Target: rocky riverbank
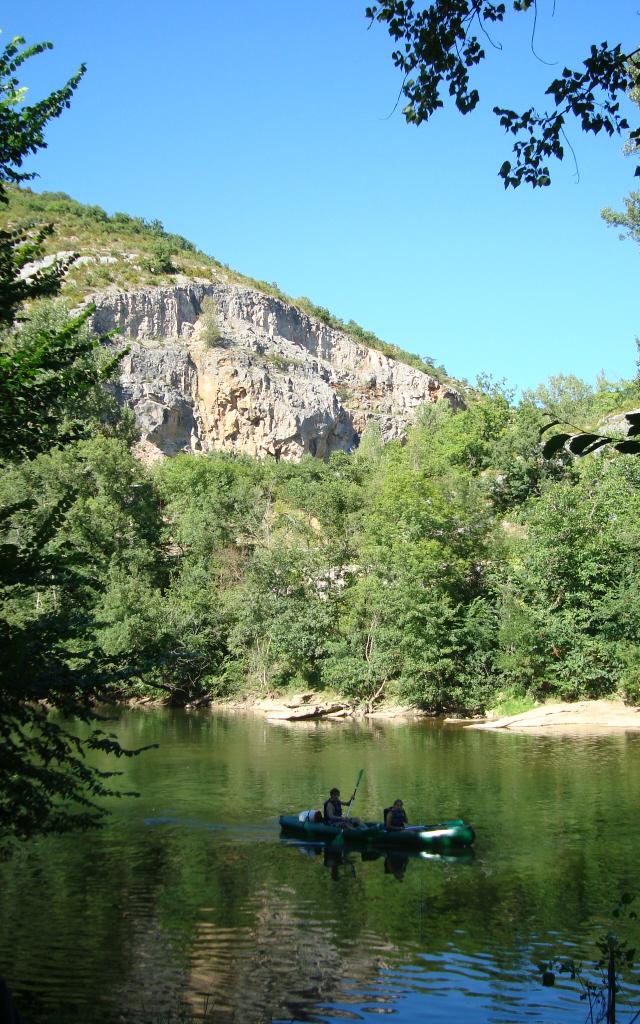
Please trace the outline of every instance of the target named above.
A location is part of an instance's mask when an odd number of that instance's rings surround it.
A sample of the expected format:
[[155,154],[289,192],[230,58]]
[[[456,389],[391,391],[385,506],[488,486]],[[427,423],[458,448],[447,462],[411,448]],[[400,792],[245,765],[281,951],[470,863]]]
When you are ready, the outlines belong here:
[[[516,715],[485,719],[439,718],[443,724],[454,727],[494,731],[523,732],[545,734],[563,732],[599,733],[626,730],[640,730],[640,707],[628,705],[616,700],[586,700],[570,703],[546,704]],[[225,712],[258,714],[273,722],[300,722],[375,719],[390,720],[397,719],[436,718],[427,712],[409,705],[380,704],[372,708],[343,698],[309,691],[280,697],[254,697],[233,701],[218,701],[208,696],[185,705],[187,711],[206,709]],[[147,696],[127,701],[132,707],[151,707],[166,706],[166,701]]]
[[[272,721],[302,722],[322,719],[333,720],[372,718],[383,719],[433,717],[417,708],[407,705],[379,704],[372,708],[347,699],[309,691],[280,697],[248,697],[244,699],[219,701],[214,698],[206,696],[185,705],[187,711],[206,709],[217,711],[260,714]],[[166,699],[144,696],[126,701],[132,707],[155,707],[166,706]]]
[[267,720],[277,722],[305,722],[322,719],[328,721],[369,718],[385,719],[425,717],[425,713],[411,706],[385,704],[371,708],[343,698],[327,698],[312,691],[288,696],[264,698],[210,705],[215,709],[262,714]]

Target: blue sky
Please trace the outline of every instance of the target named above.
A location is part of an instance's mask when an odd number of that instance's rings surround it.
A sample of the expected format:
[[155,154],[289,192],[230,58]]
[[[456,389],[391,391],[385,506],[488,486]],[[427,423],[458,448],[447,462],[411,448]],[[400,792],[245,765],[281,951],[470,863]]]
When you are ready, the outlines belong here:
[[553,167],[551,189],[505,191],[496,171],[511,149],[491,110],[494,104],[524,108],[539,103],[550,78],[587,55],[591,41],[620,41],[629,51],[638,45],[640,22],[636,2],[585,0],[578,5],[566,0],[540,0],[535,49],[552,67],[535,60],[530,51],[531,15],[514,15],[494,33],[504,49],[491,51],[479,77],[482,107],[466,119],[448,108],[420,128],[407,125],[398,111],[390,116],[401,83],[390,59],[392,44],[382,25],[368,29],[364,0],[236,0],[235,4],[216,0],[23,0],[5,5],[0,20],[5,39],[20,33],[30,42],[51,39],[56,49],[27,63],[21,76],[34,100],[66,79],[83,60],[89,68],[70,109],[48,129],[49,147],[28,165],[40,175],[33,188],[67,192],[79,200],[163,221],[166,228],[187,236],[205,251],[242,272],[277,283],[290,295],[303,295],[389,340],[444,364],[452,374],[471,379],[485,371],[518,387],[532,387],[552,374],[569,372],[593,381],[602,368],[610,378],[634,375],[638,325],[638,249],[601,221],[601,207],[621,208],[623,196],[638,185],[620,139],[587,139],[574,127],[570,133],[581,173],[577,184],[572,160]]

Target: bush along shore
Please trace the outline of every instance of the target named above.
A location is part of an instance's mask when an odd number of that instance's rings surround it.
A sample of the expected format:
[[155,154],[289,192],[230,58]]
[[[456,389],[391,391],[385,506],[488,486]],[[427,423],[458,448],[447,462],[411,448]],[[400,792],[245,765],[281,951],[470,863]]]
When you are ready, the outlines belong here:
[[[380,706],[401,706],[443,716],[478,716],[497,708],[508,715],[550,700],[571,701],[615,696],[634,704],[640,699],[640,598],[636,587],[640,557],[640,458],[607,447],[578,461],[557,446],[549,459],[542,452],[541,429],[556,420],[548,438],[570,423],[588,431],[640,407],[640,381],[599,379],[595,387],[569,376],[554,378],[514,402],[511,392],[485,378],[467,392],[468,408],[455,413],[442,402],[422,407],[404,443],[383,444],[377,424],[370,420],[353,454],[337,453],[326,461],[306,457],[298,464],[217,453],[204,456],[180,455],[146,468],[131,454],[138,435],[133,417],[101,386],[118,372],[92,342],[86,318],[72,319],[64,302],[43,298],[16,316],[25,285],[17,283],[14,304],[7,310],[3,352],[16,373],[4,423],[6,435],[24,439],[4,455],[0,493],[3,539],[13,562],[24,566],[4,594],[3,618],[28,663],[35,643],[44,663],[39,692],[47,694],[46,659],[78,680],[93,673],[99,695],[193,706],[199,702],[279,699],[285,714],[288,695],[313,692],[343,705],[327,714],[371,713]],[[234,277],[232,272],[154,222],[83,206],[66,196],[8,188],[2,208],[5,226],[30,216],[55,222],[24,258],[57,252],[68,242],[92,255],[51,272],[30,298],[64,287],[73,301],[95,286],[161,284],[176,274]],[[25,413],[39,396],[26,376],[23,398],[15,389],[19,374],[48,344],[67,360],[55,378],[43,363],[47,402],[55,397],[56,425]]]

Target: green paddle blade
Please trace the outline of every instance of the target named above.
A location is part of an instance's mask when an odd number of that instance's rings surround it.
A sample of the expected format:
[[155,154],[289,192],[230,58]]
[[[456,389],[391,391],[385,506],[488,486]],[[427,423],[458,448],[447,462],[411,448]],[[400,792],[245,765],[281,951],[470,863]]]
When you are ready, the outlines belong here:
[[340,832],[333,841],[331,845],[335,848],[339,848],[344,846],[344,837],[342,832]]
[[360,769],[354,788],[353,794],[350,802],[353,800],[359,787],[362,778],[364,773],[364,769]]
[[347,819],[350,815],[351,807],[356,796],[357,791],[361,780],[364,773],[364,769],[360,769],[352,795],[348,802],[346,815]]

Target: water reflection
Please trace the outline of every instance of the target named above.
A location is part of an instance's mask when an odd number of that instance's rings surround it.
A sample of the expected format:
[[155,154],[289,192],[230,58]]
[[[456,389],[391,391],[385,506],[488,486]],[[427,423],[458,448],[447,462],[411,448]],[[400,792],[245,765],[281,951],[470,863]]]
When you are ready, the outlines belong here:
[[[615,736],[585,741],[449,731],[431,724],[304,731],[273,728],[259,719],[161,712],[123,715],[120,731],[125,746],[159,742],[161,748],[125,765],[123,787],[141,790],[141,800],[114,802],[114,818],[102,833],[65,839],[52,837],[25,847],[11,864],[0,864],[0,968],[29,1024],[113,1024],[117,1021],[175,1024],[180,1006],[224,1024],[260,1024],[267,1021],[354,1019],[374,1022],[382,1013],[404,1022],[463,1019],[473,1024],[530,1019],[561,1022],[581,1021],[584,1008],[570,984],[549,991],[541,988],[534,963],[562,954],[593,962],[595,939],[611,921],[610,910],[622,890],[636,891],[636,855],[640,838],[640,744]],[[463,816],[477,827],[476,849],[455,853],[337,850],[279,837],[278,815],[315,802],[337,778],[354,778],[362,765],[366,770],[358,797],[361,816],[376,816],[389,793],[402,792],[417,819]]]
[[397,881],[403,881],[410,861],[422,863],[431,862],[468,864],[473,862],[474,853],[471,847],[443,854],[426,851],[409,850],[400,852],[391,850],[378,850],[369,848],[362,850],[335,846],[330,842],[304,842],[281,837],[281,845],[294,848],[302,855],[313,861],[322,859],[323,866],[328,868],[334,882],[339,878],[339,869],[344,866],[353,878],[357,877],[356,863],[381,862],[384,874],[393,876]]

